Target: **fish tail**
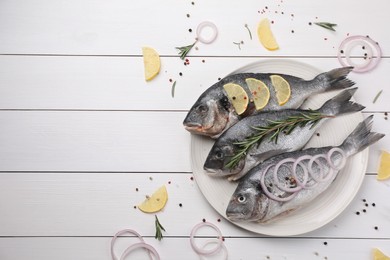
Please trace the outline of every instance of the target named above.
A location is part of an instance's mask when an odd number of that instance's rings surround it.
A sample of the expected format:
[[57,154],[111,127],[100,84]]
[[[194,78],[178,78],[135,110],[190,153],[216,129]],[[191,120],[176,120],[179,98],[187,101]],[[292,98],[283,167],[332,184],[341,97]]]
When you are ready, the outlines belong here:
[[318,75],[314,80],[320,81],[321,82],[325,82],[324,84],[320,84],[321,88],[322,86],[322,91],[328,91],[332,90],[345,89],[351,87],[355,84],[352,80],[346,78],[348,74],[352,71],[353,67],[341,67],[343,68],[338,68]]
[[386,135],[379,133],[371,132],[373,115],[372,116],[367,117],[364,121],[360,122],[350,135],[346,138],[340,147],[346,152],[348,156],[352,155],[359,152],[363,150],[372,144],[376,142]]
[[357,112],[363,110],[365,107],[355,102],[351,101],[350,100],[355,92],[356,92],[357,88],[353,88],[351,89],[347,89],[343,91],[334,97],[324,103],[320,109],[318,109],[318,112],[325,115],[333,116],[350,113]]

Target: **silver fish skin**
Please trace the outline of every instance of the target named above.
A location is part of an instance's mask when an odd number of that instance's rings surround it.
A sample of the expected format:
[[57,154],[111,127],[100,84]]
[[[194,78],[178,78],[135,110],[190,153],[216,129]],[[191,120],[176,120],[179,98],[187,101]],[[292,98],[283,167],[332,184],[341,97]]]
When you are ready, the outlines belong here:
[[[296,127],[293,131],[288,134],[280,133],[276,143],[270,140],[270,136],[266,136],[260,143],[253,146],[234,168],[228,167],[228,163],[240,148],[237,142],[240,142],[252,136],[256,133],[255,127],[264,127],[268,126],[270,121],[284,120],[292,116],[300,115],[304,113],[314,112],[310,110],[290,109],[279,111],[263,112],[245,118],[227,130],[216,140],[209,153],[204,164],[204,168],[207,174],[213,177],[218,177],[229,176],[228,180],[235,181],[242,177],[252,168],[259,163],[275,155],[285,152],[295,151],[301,149],[311,138],[317,129],[321,127],[322,123],[328,120],[328,118],[323,118],[316,125],[308,124],[303,127]],[[340,93],[323,104],[322,107],[313,111],[332,117],[355,112],[360,111],[365,107],[359,104],[349,101],[354,93],[356,92],[357,88],[344,90]]]
[[[273,175],[274,165],[287,158],[291,158],[296,159],[302,156],[314,156],[322,154],[327,154],[332,148],[340,148],[344,153],[345,159],[363,150],[383,137],[383,134],[371,132],[372,124],[372,115],[359,124],[340,146],[333,147],[311,148],[304,150],[286,153],[273,157],[252,169],[239,183],[228,205],[226,212],[227,217],[233,221],[254,221],[262,223],[270,222],[306,205],[327,190],[340,171],[334,169],[332,175],[324,181],[317,182],[309,176],[307,184],[315,186],[304,188],[296,192],[292,199],[284,201],[279,201],[265,193],[262,187],[265,187],[272,194],[278,198],[285,198],[291,196],[292,192],[287,192],[279,189]],[[277,180],[291,187],[298,186],[291,181],[291,172],[285,167],[280,167],[277,172]],[[319,161],[320,166],[314,163],[312,167],[313,172],[319,176],[320,172],[320,167],[323,167],[324,172],[329,173],[330,167],[328,161],[324,159]],[[333,164],[337,165],[341,163],[343,155],[340,153],[332,153],[330,159]],[[310,159],[301,161],[301,163],[307,167]],[[302,180],[302,175],[297,175]],[[263,177],[263,182],[265,186],[261,185]]]
[[[270,91],[270,99],[267,105],[260,111],[270,111],[299,108],[307,98],[315,94],[333,90],[349,88],[355,83],[346,78],[353,67],[343,67],[319,74],[313,79],[307,81],[297,77],[282,74],[260,73],[244,73],[231,75],[224,78],[210,87],[204,92],[201,95],[189,111],[183,122],[185,129],[192,133],[217,138],[220,134],[243,118],[258,112],[255,108],[253,102],[249,102],[248,107],[244,114],[238,115],[235,111],[223,87],[226,83],[234,83],[240,85],[247,93],[250,98],[251,94],[247,85],[245,79],[250,78],[258,79],[264,82],[268,87]],[[270,79],[270,75],[280,75],[290,84],[291,92],[290,98],[286,104],[280,106],[277,101],[275,92]]]

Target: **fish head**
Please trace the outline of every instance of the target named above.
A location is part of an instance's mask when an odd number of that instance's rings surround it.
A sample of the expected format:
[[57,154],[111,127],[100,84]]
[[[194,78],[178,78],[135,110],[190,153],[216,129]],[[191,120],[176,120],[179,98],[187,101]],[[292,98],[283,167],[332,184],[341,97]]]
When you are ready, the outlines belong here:
[[247,179],[245,179],[240,182],[232,196],[226,210],[226,215],[230,220],[235,221],[259,221],[265,217],[268,209],[269,203],[269,198],[259,189],[259,185]]
[[238,115],[236,115],[227,96],[215,85],[204,92],[197,100],[188,113],[183,122],[185,129],[192,133],[197,134],[204,135],[216,138],[233,123],[238,122]]
[[238,173],[244,168],[245,164],[245,158],[242,158],[233,168],[229,164],[231,159],[236,153],[237,148],[233,141],[225,140],[221,138],[215,142],[208,155],[204,164],[204,168],[207,172],[208,175],[215,177],[233,175]]

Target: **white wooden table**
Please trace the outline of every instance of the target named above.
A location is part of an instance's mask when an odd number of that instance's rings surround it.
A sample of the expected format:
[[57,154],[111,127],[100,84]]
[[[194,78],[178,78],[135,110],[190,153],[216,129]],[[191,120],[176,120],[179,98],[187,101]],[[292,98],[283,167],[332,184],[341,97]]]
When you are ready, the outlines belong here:
[[[390,256],[390,181],[377,182],[376,175],[380,149],[390,150],[390,122],[385,114],[390,112],[389,70],[390,66],[389,2],[385,0],[335,1],[276,0],[256,1],[195,1],[55,0],[0,0],[0,260],[45,259],[110,259],[110,239],[119,229],[130,228],[137,230],[159,253],[162,259],[199,259],[189,244],[189,234],[193,226],[204,219],[217,225],[223,233],[230,259],[372,259],[371,250],[376,246]],[[364,74],[351,73],[350,77],[359,88],[355,96],[356,101],[366,106],[363,115],[374,114],[374,130],[388,135],[371,147],[368,166],[362,187],[353,201],[340,216],[320,229],[295,237],[270,237],[245,231],[230,223],[212,208],[192,178],[190,144],[191,135],[182,127],[182,120],[198,96],[219,78],[246,64],[267,59],[285,59],[304,62],[324,71],[340,67],[336,57],[339,44],[348,35],[369,35],[379,43],[383,51],[383,58],[376,69]],[[148,215],[133,207],[163,184],[167,186],[169,197],[167,207],[157,215],[166,230],[162,242],[155,240],[154,215]],[[220,31],[217,40],[209,45],[199,43],[189,54],[190,65],[185,66],[178,56],[175,47],[191,44],[194,40],[197,25],[206,20],[214,22]],[[162,71],[152,82],[144,82],[141,46],[151,46],[161,54]],[[274,52],[266,51],[257,40],[256,25],[265,16],[274,21],[272,27],[281,49]],[[318,21],[338,23],[335,33],[309,23]],[[133,238],[118,239],[118,252],[137,240]],[[149,259],[140,249],[127,259]],[[171,96],[171,80],[176,81],[175,97]],[[249,26],[254,37],[250,39],[245,24]],[[374,96],[383,89],[382,95],[373,103]],[[232,42],[242,42],[240,47]]]

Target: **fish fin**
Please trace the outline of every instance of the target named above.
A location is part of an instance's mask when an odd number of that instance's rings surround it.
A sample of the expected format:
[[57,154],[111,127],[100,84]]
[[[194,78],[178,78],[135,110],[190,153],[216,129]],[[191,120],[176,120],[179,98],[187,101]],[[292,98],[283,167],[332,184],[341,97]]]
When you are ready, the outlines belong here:
[[343,91],[334,97],[324,103],[321,108],[318,109],[318,113],[319,112],[326,115],[334,116],[349,113],[357,112],[363,110],[365,107],[355,102],[351,101],[350,100],[355,92],[356,92],[357,88],[353,88],[351,89],[347,89]]
[[341,68],[333,69],[333,70],[323,73],[320,74],[316,77],[313,79],[321,82],[325,82],[325,84],[321,84],[323,87],[322,91],[328,91],[332,90],[345,89],[351,87],[355,84],[354,82],[346,78],[348,74],[352,71],[353,67],[343,67]]
[[350,135],[346,138],[340,147],[350,156],[363,150],[372,144],[376,142],[386,135],[378,133],[372,132],[371,133],[373,114],[372,116],[367,117],[364,121],[360,122]]

